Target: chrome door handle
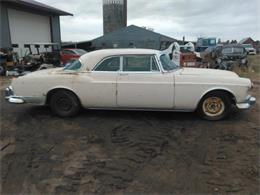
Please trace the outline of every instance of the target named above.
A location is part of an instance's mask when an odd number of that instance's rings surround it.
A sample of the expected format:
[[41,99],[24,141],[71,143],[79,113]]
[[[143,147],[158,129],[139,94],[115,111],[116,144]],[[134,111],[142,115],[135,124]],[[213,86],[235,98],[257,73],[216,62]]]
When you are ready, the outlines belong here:
[[120,76],[127,76],[129,74],[127,73],[119,73]]

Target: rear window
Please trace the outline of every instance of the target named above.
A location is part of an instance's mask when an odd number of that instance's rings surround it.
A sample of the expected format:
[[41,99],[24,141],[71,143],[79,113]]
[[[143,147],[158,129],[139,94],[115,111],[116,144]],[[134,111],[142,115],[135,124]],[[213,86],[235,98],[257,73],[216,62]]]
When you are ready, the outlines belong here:
[[62,53],[66,55],[74,55],[76,53],[74,51],[70,50],[63,50],[63,52]]
[[78,60],[76,60],[72,62],[67,64],[64,68],[64,70],[75,70],[75,71],[80,69],[82,65],[80,61]]
[[83,55],[87,53],[85,50],[81,49],[75,49],[75,52],[79,55]]

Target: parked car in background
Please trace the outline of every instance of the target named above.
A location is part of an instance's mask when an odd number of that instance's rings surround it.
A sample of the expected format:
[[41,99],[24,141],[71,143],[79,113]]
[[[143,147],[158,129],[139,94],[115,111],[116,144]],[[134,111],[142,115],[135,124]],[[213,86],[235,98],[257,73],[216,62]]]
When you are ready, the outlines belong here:
[[217,45],[217,41],[215,37],[202,37],[198,38],[198,39],[196,43],[196,52],[202,52],[206,50],[207,48],[211,47],[215,47]]
[[81,49],[63,49],[61,52],[61,60],[62,64],[65,64],[71,60],[81,58],[79,57],[87,53],[85,50]]
[[239,44],[231,44],[229,45],[219,45],[215,47],[208,48],[208,49],[204,51],[202,56],[204,61],[206,61],[210,63],[210,68],[228,70],[232,70],[234,64],[238,64],[241,68],[242,66],[247,67],[248,60],[247,59],[247,52],[243,46]]
[[231,45],[227,45],[223,46],[221,51],[218,56],[218,53],[216,56],[219,58],[230,60],[234,60],[247,58],[246,57],[247,53],[245,49],[242,45],[234,44],[229,44]]
[[252,86],[251,80],[244,78],[240,78],[236,73],[228,71],[207,69],[185,68],[181,68],[172,62],[167,54],[160,51],[147,49],[112,49],[108,50],[99,50],[85,54],[66,67],[39,71],[31,73],[13,80],[11,86],[6,89],[6,99],[11,103],[21,104],[22,103],[33,103],[41,105],[48,105],[57,116],[66,117],[77,115],[81,107],[88,109],[140,110],[175,111],[185,111],[183,112],[197,111],[201,117],[210,120],[219,120],[228,116],[231,112],[233,105],[240,109],[247,109],[255,102],[255,98],[248,94]]
[[241,45],[243,46],[249,55],[256,55],[256,49],[254,48],[253,47],[251,44],[245,44]]

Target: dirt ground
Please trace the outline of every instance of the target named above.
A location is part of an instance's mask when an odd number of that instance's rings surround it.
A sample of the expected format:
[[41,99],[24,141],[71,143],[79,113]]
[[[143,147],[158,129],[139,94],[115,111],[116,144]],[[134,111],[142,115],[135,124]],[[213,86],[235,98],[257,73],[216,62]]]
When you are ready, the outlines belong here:
[[95,193],[102,194],[106,193],[117,194],[126,193],[167,194],[171,193],[178,194],[217,194],[221,193],[256,194],[260,192],[259,185],[259,151],[260,143],[259,134],[260,130],[259,113],[260,97],[259,90],[260,84],[257,80],[253,93],[257,98],[257,103],[252,109],[241,112],[235,112],[229,119],[218,122],[211,122],[202,120],[192,113],[107,111],[82,111],[79,116],[69,119],[64,119],[53,116],[48,108],[29,105],[10,105],[4,101],[3,89],[10,83],[10,79],[1,78],[1,114],[0,118],[1,128],[1,194],[78,194]]

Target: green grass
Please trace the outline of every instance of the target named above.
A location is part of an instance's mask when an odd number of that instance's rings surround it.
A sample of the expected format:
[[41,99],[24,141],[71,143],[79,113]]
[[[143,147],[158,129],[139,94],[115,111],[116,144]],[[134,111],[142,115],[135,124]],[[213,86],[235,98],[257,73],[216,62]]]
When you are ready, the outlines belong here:
[[251,55],[253,56],[248,56],[248,69],[243,69],[236,67],[235,67],[233,71],[235,71],[239,76],[249,78],[252,80],[256,81],[260,81],[260,55]]

